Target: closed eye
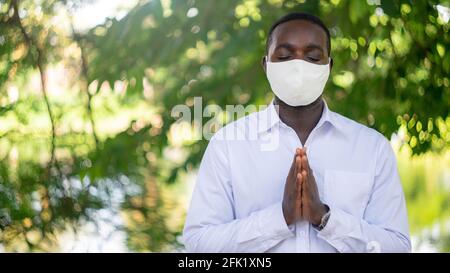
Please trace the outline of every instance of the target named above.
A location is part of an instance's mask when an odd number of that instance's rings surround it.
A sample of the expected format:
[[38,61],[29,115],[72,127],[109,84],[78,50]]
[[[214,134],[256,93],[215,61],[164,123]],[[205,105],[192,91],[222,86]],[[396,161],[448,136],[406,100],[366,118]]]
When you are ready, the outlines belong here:
[[315,58],[311,57],[307,57],[307,60],[313,62],[318,62],[320,59]]
[[283,61],[287,60],[291,58],[291,56],[278,56],[277,59],[281,61]]

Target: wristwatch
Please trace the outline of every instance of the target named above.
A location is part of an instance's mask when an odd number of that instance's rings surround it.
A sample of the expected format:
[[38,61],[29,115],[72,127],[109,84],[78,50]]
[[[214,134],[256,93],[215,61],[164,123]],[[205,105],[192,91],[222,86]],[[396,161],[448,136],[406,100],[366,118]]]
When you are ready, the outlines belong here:
[[313,225],[317,230],[321,231],[326,225],[329,219],[331,212],[329,207],[325,203],[325,206],[327,210],[327,211],[322,217],[319,225],[318,226],[314,225]]

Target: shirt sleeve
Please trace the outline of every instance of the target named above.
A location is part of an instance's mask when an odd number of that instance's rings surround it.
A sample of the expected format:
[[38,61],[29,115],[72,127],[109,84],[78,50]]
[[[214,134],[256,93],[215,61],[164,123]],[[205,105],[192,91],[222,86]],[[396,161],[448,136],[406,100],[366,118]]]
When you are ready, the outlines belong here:
[[200,166],[183,233],[184,244],[188,252],[262,252],[266,251],[285,239],[294,236],[293,226],[288,226],[285,221],[282,210],[281,202],[274,203],[266,208],[255,212],[244,218],[236,219],[232,185],[230,178],[226,141],[217,139],[213,137],[206,150]]
[[395,155],[388,141],[383,137],[378,150],[376,167],[375,168],[375,179],[370,199],[366,208],[363,219],[360,219],[336,207],[330,206],[330,217],[327,224],[317,235],[328,242],[340,252],[410,252],[411,248],[405,200],[403,191],[398,173]]

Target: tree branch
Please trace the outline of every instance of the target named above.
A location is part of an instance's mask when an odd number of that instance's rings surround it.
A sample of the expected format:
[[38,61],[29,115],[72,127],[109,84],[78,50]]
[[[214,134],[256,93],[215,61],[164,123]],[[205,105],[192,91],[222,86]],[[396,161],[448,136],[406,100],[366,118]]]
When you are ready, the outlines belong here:
[[13,13],[12,20],[19,28],[26,43],[30,50],[34,48],[37,54],[36,65],[38,69],[40,76],[41,89],[42,91],[49,118],[51,125],[51,135],[52,133],[51,142],[51,157],[50,164],[54,163],[59,173],[61,173],[58,163],[56,159],[55,151],[56,147],[55,140],[56,142],[56,124],[53,112],[48,96],[46,86],[47,86],[46,81],[45,69],[44,60],[44,53],[37,43],[33,39],[27,32],[23,24],[19,15],[19,0],[12,0],[11,5],[13,9]]
[[81,73],[84,79],[84,88],[87,95],[87,106],[86,104],[88,116],[91,124],[93,135],[95,141],[96,147],[97,150],[99,146],[99,142],[98,137],[96,131],[96,126],[95,121],[93,117],[92,105],[92,101],[93,95],[90,94],[89,89],[89,84],[88,67],[85,49],[84,48],[82,38],[75,30],[72,22],[71,20],[71,25],[73,36],[74,41],[77,43],[80,49],[81,55]]

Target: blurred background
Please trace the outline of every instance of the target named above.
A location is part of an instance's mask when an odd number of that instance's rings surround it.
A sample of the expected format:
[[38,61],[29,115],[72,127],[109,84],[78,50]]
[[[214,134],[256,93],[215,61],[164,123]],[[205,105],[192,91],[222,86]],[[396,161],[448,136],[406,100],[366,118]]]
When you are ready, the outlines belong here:
[[192,123],[176,123],[171,114],[172,107],[180,103],[193,107],[194,96],[201,96],[205,105],[214,103],[224,108],[228,104],[265,104],[270,102],[272,94],[260,64],[268,28],[279,17],[290,11],[303,11],[319,15],[331,29],[334,67],[325,91],[325,97],[331,109],[378,130],[390,139],[396,152],[407,203],[414,252],[450,252],[450,246],[450,81],[450,1],[412,0],[240,0],[233,1],[179,0],[90,0],[0,0],[0,252],[86,252],[142,252],[183,251],[180,236],[197,169],[207,144],[206,140],[194,140]]

